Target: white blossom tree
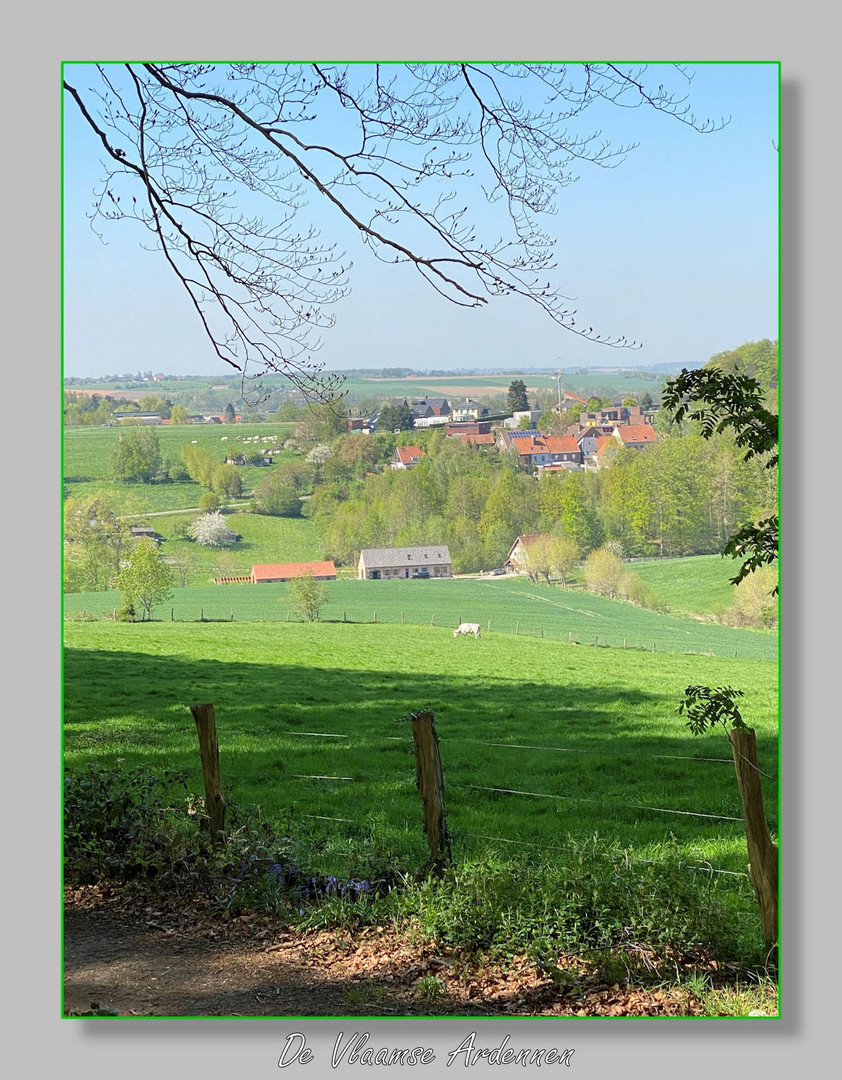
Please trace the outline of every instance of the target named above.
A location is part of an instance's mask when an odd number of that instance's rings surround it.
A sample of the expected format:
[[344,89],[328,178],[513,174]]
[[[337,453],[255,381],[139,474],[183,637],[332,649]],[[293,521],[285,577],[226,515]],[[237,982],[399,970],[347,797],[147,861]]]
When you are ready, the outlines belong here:
[[218,511],[205,514],[198,518],[189,526],[188,533],[196,542],[205,546],[217,548],[236,542],[236,534],[227,526],[222,514]]

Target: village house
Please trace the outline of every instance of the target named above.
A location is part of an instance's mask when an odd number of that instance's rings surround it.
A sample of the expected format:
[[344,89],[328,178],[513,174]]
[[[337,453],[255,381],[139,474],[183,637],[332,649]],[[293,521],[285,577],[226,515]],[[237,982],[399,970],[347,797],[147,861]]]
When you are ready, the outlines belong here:
[[491,433],[492,427],[492,421],[475,421],[451,422],[447,423],[446,432],[446,436],[459,435],[483,435]]
[[358,579],[365,580],[408,578],[448,578],[452,576],[452,563],[448,547],[444,545],[431,545],[376,549],[362,549],[358,563]]
[[620,425],[631,425],[652,424],[652,417],[645,415],[641,406],[616,406],[593,412],[586,411],[580,413],[579,423],[583,426]]
[[335,565],[331,560],[308,562],[269,564],[257,564],[252,566],[251,579],[252,584],[264,583],[285,582],[297,578],[311,576],[316,580],[335,580],[337,576]]
[[410,469],[416,466],[424,455],[424,451],[420,447],[414,446],[397,446],[390,463],[392,469]]
[[477,420],[489,414],[490,409],[471,399],[469,399],[464,402],[453,407],[451,411],[452,420],[456,422],[472,420]]
[[507,573],[516,573],[524,571],[529,548],[535,542],[544,538],[544,534],[527,534],[518,536],[510,548],[504,566]]
[[427,398],[412,401],[411,407],[417,426],[428,426],[432,422],[444,423],[450,415],[450,406],[446,398]]
[[583,465],[583,454],[576,440],[572,437],[543,435],[533,429],[502,431],[498,441],[498,448],[502,451],[513,449],[517,452],[519,464],[528,469],[540,469],[553,466],[568,469],[577,469]]
[[657,433],[652,425],[646,424],[629,425],[616,426],[612,434],[624,447],[638,450],[653,444],[657,441]]
[[544,410],[538,409],[532,409],[530,410],[514,412],[511,417],[504,418],[502,422],[503,427],[509,429],[518,429],[523,419],[528,421],[527,428],[532,429],[538,421]]

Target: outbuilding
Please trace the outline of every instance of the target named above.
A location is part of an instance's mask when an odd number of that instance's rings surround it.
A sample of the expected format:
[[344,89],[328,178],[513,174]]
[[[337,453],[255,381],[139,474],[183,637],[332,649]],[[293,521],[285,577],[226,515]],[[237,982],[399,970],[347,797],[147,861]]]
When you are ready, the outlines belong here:
[[337,576],[335,565],[331,560],[324,561],[272,564],[261,564],[253,565],[251,573],[251,580],[252,584],[263,583],[284,582],[297,578],[311,576],[316,580],[335,580]]

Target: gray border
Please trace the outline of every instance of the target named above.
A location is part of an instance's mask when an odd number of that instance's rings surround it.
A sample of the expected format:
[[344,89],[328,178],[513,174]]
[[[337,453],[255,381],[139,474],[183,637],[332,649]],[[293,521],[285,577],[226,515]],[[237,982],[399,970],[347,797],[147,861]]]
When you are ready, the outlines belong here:
[[[823,207],[834,209],[838,151],[829,122],[829,27],[815,4],[758,13],[715,2],[677,19],[674,5],[651,2],[631,6],[606,0],[590,15],[533,4],[496,12],[432,3],[407,15],[385,4],[321,5],[307,24],[274,4],[238,28],[204,9],[178,12],[156,3],[130,15],[122,32],[110,5],[87,3],[34,24],[34,15],[12,51],[17,58],[37,51],[38,60],[13,60],[6,68],[6,148],[19,148],[6,172],[12,193],[6,209],[13,236],[5,309],[16,319],[10,344],[15,446],[6,494],[29,520],[28,556],[41,578],[34,585],[11,573],[13,633],[7,760],[31,766],[11,768],[13,791],[7,806],[6,894],[16,900],[7,917],[7,995],[16,1003],[10,1060],[75,1077],[177,1075],[183,1068],[210,1078],[270,1074],[288,1032],[305,1031],[318,1057],[311,1075],[321,1076],[338,1031],[369,1030],[376,1045],[428,1044],[437,1050],[437,1063],[417,1069],[429,1076],[448,1074],[445,1054],[476,1026],[469,1020],[435,1021],[60,1021],[57,892],[59,676],[53,633],[58,629],[58,520],[52,483],[58,459],[57,410],[59,177],[57,101],[61,60],[165,52],[193,57],[266,54],[267,28],[287,58],[315,55],[365,59],[393,56],[545,59],[554,55],[670,58],[691,52],[700,58],[782,60],[784,80],[782,319],[787,415],[804,419],[809,374],[811,404],[833,400],[826,369],[814,378],[836,343],[821,333],[821,315],[838,310],[831,251],[819,231]],[[784,750],[784,1019],[779,1021],[497,1021],[476,1027],[479,1045],[491,1046],[508,1031],[515,1046],[574,1046],[573,1068],[598,1078],[616,1069],[653,1078],[667,1075],[706,1076],[712,1070],[759,1070],[774,1078],[805,1067],[831,1038],[829,977],[836,955],[831,943],[830,884],[816,881],[821,835],[814,831],[833,757],[826,745],[836,710],[824,707],[820,674],[830,671],[829,636],[822,637],[822,609],[808,605],[819,573],[807,509],[818,506],[816,470],[827,460],[822,433],[811,428],[812,467],[784,442]],[[801,744],[807,734],[821,735],[821,753],[809,756]],[[832,497],[822,520],[826,538],[835,534]],[[32,420],[47,414],[50,434],[32,436]],[[37,440],[36,460],[17,451]],[[813,734],[810,723],[821,717],[829,722]],[[32,491],[36,467],[45,481]],[[50,509],[26,513],[38,501]],[[24,927],[14,918],[22,907]]]

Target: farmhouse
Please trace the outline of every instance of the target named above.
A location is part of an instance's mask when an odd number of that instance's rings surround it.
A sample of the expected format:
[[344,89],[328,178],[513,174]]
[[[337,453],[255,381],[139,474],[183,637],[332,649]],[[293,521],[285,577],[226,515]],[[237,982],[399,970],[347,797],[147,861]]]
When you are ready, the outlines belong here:
[[518,536],[510,549],[506,560],[504,566],[507,572],[522,572],[529,548],[535,541],[542,539],[542,534],[528,534],[526,535]]
[[272,564],[261,564],[253,565],[251,573],[251,580],[253,584],[261,583],[284,582],[300,577],[311,576],[316,580],[335,580],[337,576],[335,565],[331,560],[324,561]]
[[358,578],[371,580],[420,577],[441,578],[452,576],[451,557],[447,545],[432,545],[426,546],[374,549],[363,549],[360,553],[358,565]]

